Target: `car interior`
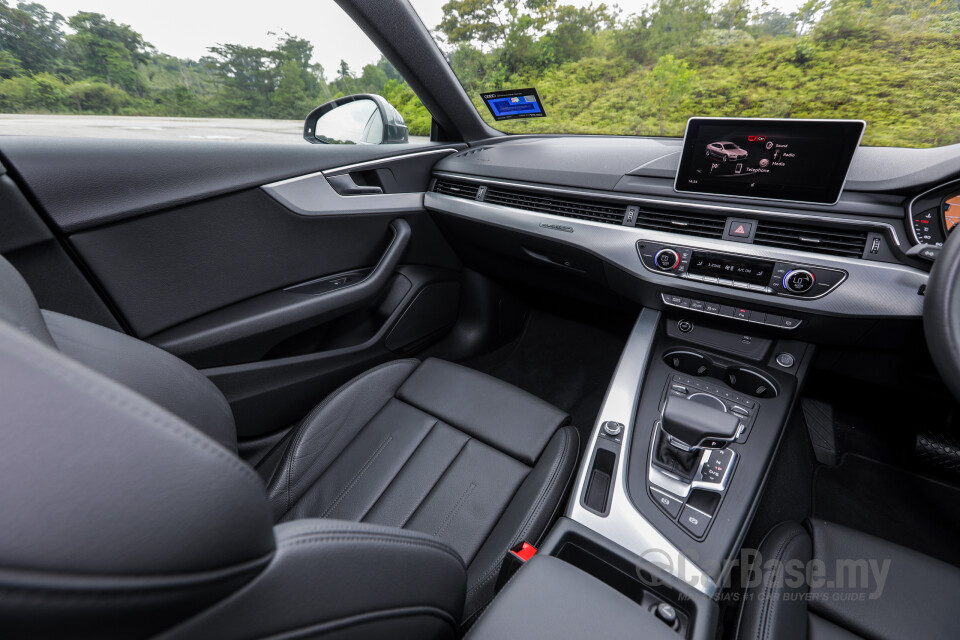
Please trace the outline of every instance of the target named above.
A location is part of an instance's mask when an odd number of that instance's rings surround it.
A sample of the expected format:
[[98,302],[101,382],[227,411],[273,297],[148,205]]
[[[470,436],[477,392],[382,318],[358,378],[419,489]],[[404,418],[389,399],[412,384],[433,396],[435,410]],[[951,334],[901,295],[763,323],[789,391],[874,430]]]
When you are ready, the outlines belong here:
[[[960,240],[948,237],[947,200],[960,194],[960,145],[922,149],[859,146],[863,122],[691,120],[685,138],[503,134],[484,122],[409,2],[337,1],[405,77],[434,118],[430,142],[408,143],[400,115],[381,98],[363,114],[366,132],[385,144],[242,144],[14,136],[0,138],[0,412],[0,634],[5,638],[451,638],[850,639],[955,638],[960,577]],[[756,144],[771,153],[753,172],[778,167],[817,135],[834,149],[803,170],[824,173],[816,188],[787,185],[781,193],[725,190],[698,173],[704,161],[737,175]],[[305,134],[319,133],[326,112],[357,101],[343,99],[308,116]],[[390,121],[377,131],[378,108]]]

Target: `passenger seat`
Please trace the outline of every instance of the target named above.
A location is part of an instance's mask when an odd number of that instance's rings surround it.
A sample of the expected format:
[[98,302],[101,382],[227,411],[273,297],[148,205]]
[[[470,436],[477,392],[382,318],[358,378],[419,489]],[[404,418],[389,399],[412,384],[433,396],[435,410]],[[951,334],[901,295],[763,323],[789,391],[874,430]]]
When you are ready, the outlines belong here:
[[266,483],[238,457],[232,412],[220,390],[187,363],[146,343],[92,323],[40,309],[26,283],[7,261],[0,258],[0,402],[4,407],[0,453],[0,614],[8,637],[58,635],[125,637],[166,633],[167,637],[258,637],[301,632],[313,637],[455,637],[490,601],[505,552],[525,540],[536,544],[556,515],[576,467],[579,446],[576,430],[562,411],[506,383],[458,365],[435,359],[390,361],[355,378],[327,397],[302,421],[277,457]]

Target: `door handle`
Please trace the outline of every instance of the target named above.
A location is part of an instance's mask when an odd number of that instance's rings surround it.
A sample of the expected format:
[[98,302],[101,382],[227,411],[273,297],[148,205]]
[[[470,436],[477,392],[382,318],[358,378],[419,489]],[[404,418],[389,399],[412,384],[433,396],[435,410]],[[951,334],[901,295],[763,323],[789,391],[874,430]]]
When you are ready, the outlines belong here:
[[357,184],[350,173],[333,176],[326,176],[328,181],[337,193],[344,196],[357,195],[369,195],[384,194],[383,190],[380,186],[362,185]]

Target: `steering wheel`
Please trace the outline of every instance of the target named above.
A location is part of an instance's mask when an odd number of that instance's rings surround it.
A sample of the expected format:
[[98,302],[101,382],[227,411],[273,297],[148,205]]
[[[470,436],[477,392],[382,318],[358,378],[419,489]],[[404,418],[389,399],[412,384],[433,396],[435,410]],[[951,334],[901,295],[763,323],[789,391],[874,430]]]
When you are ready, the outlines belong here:
[[943,248],[937,257],[930,275],[924,297],[923,324],[927,344],[935,365],[947,387],[956,399],[960,402],[960,232],[948,236]]

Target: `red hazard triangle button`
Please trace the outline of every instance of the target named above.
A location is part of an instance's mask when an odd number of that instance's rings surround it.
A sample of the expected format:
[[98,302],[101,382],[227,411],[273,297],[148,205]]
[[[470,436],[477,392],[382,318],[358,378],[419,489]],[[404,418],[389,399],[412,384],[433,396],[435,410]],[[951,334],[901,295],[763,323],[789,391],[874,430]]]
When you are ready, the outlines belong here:
[[749,237],[752,229],[752,223],[747,222],[733,221],[729,228],[729,235],[739,237]]

